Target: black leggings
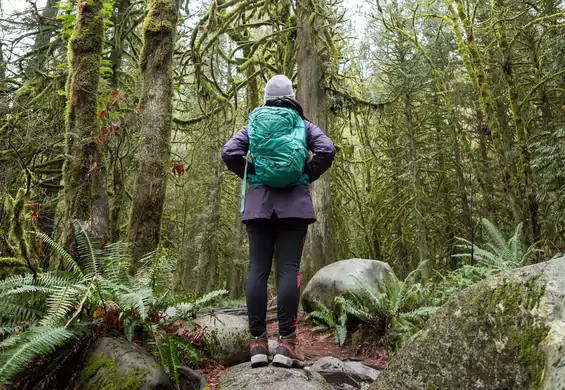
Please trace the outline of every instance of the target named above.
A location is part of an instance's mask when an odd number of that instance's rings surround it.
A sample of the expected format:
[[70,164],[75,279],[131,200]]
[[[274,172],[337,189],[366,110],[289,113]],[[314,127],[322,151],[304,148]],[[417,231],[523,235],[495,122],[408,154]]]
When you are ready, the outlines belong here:
[[271,219],[260,219],[247,221],[246,225],[249,238],[249,247],[250,261],[246,292],[246,297],[250,332],[253,337],[261,336],[266,329],[267,291],[267,284],[276,247],[277,297],[279,335],[286,336],[295,331],[300,291],[300,264],[304,242],[308,226],[308,221],[301,219],[279,219],[275,217]]

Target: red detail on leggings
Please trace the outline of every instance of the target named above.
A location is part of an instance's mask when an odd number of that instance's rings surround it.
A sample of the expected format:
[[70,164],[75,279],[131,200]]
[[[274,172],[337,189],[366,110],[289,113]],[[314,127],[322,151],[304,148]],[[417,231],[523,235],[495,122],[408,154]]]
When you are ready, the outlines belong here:
[[297,316],[294,316],[292,326],[294,330],[297,326]]
[[300,274],[297,274],[297,287],[299,288],[301,284],[300,278]]

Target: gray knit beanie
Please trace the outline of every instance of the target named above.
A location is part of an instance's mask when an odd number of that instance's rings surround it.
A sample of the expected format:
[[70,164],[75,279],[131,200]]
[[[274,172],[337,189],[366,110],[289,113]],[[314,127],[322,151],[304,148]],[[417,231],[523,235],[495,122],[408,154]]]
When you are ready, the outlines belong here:
[[269,80],[265,88],[264,98],[264,102],[279,97],[285,97],[295,99],[295,95],[292,87],[292,83],[290,79],[283,75],[276,75]]

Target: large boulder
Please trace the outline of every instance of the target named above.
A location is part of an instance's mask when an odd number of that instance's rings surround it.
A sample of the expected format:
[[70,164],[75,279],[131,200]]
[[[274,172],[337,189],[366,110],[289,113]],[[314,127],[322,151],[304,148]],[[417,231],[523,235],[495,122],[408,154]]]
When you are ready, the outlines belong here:
[[222,365],[227,366],[231,366],[248,361],[250,358],[249,344],[250,336],[247,319],[241,316],[222,314],[216,314],[199,317],[195,320],[195,324],[206,330],[204,341],[211,357]]
[[252,369],[250,363],[244,363],[231,368],[229,372],[221,379],[219,386],[219,390],[262,390],[266,389],[273,390],[288,390],[292,389],[307,390],[332,390],[332,388],[324,379],[321,375],[315,372],[301,369],[289,369],[270,366]]
[[104,337],[100,339],[90,352],[80,370],[78,377],[78,388],[83,390],[114,389],[141,390],[168,390],[174,388],[172,382],[155,358],[142,348],[121,338]]
[[424,327],[390,362],[371,387],[372,390],[419,389],[482,389],[487,390],[502,389],[539,389],[552,390],[565,389],[565,258],[510,271],[467,288],[456,298],[448,302],[428,321]]
[[385,275],[393,272],[387,263],[375,260],[361,259],[349,259],[339,261],[328,265],[319,270],[309,282],[305,288],[302,295],[302,305],[304,310],[309,313],[317,309],[316,302],[320,302],[329,307],[331,306],[335,297],[344,294],[356,291],[360,285],[365,285],[376,287],[382,280]]

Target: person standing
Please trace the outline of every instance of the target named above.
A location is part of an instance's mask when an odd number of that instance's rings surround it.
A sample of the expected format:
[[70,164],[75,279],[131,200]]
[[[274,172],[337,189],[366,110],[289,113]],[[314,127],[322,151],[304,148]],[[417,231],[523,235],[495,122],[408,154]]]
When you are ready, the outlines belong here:
[[[250,348],[252,368],[268,365],[268,335],[266,327],[267,295],[267,284],[274,255],[276,251],[277,298],[279,334],[273,365],[287,368],[304,365],[304,358],[297,349],[296,326],[300,294],[300,264],[308,226],[316,220],[314,209],[308,186],[316,180],[331,167],[336,151],[334,144],[317,126],[305,118],[301,105],[296,100],[291,81],[285,75],[277,75],[269,80],[265,89],[263,106],[257,108],[250,114],[248,125],[239,130],[222,148],[222,157],[228,169],[243,179],[242,194],[242,220],[246,227],[249,239],[249,270],[246,288],[246,297],[249,325],[251,335]],[[244,191],[248,182],[250,190]]]

